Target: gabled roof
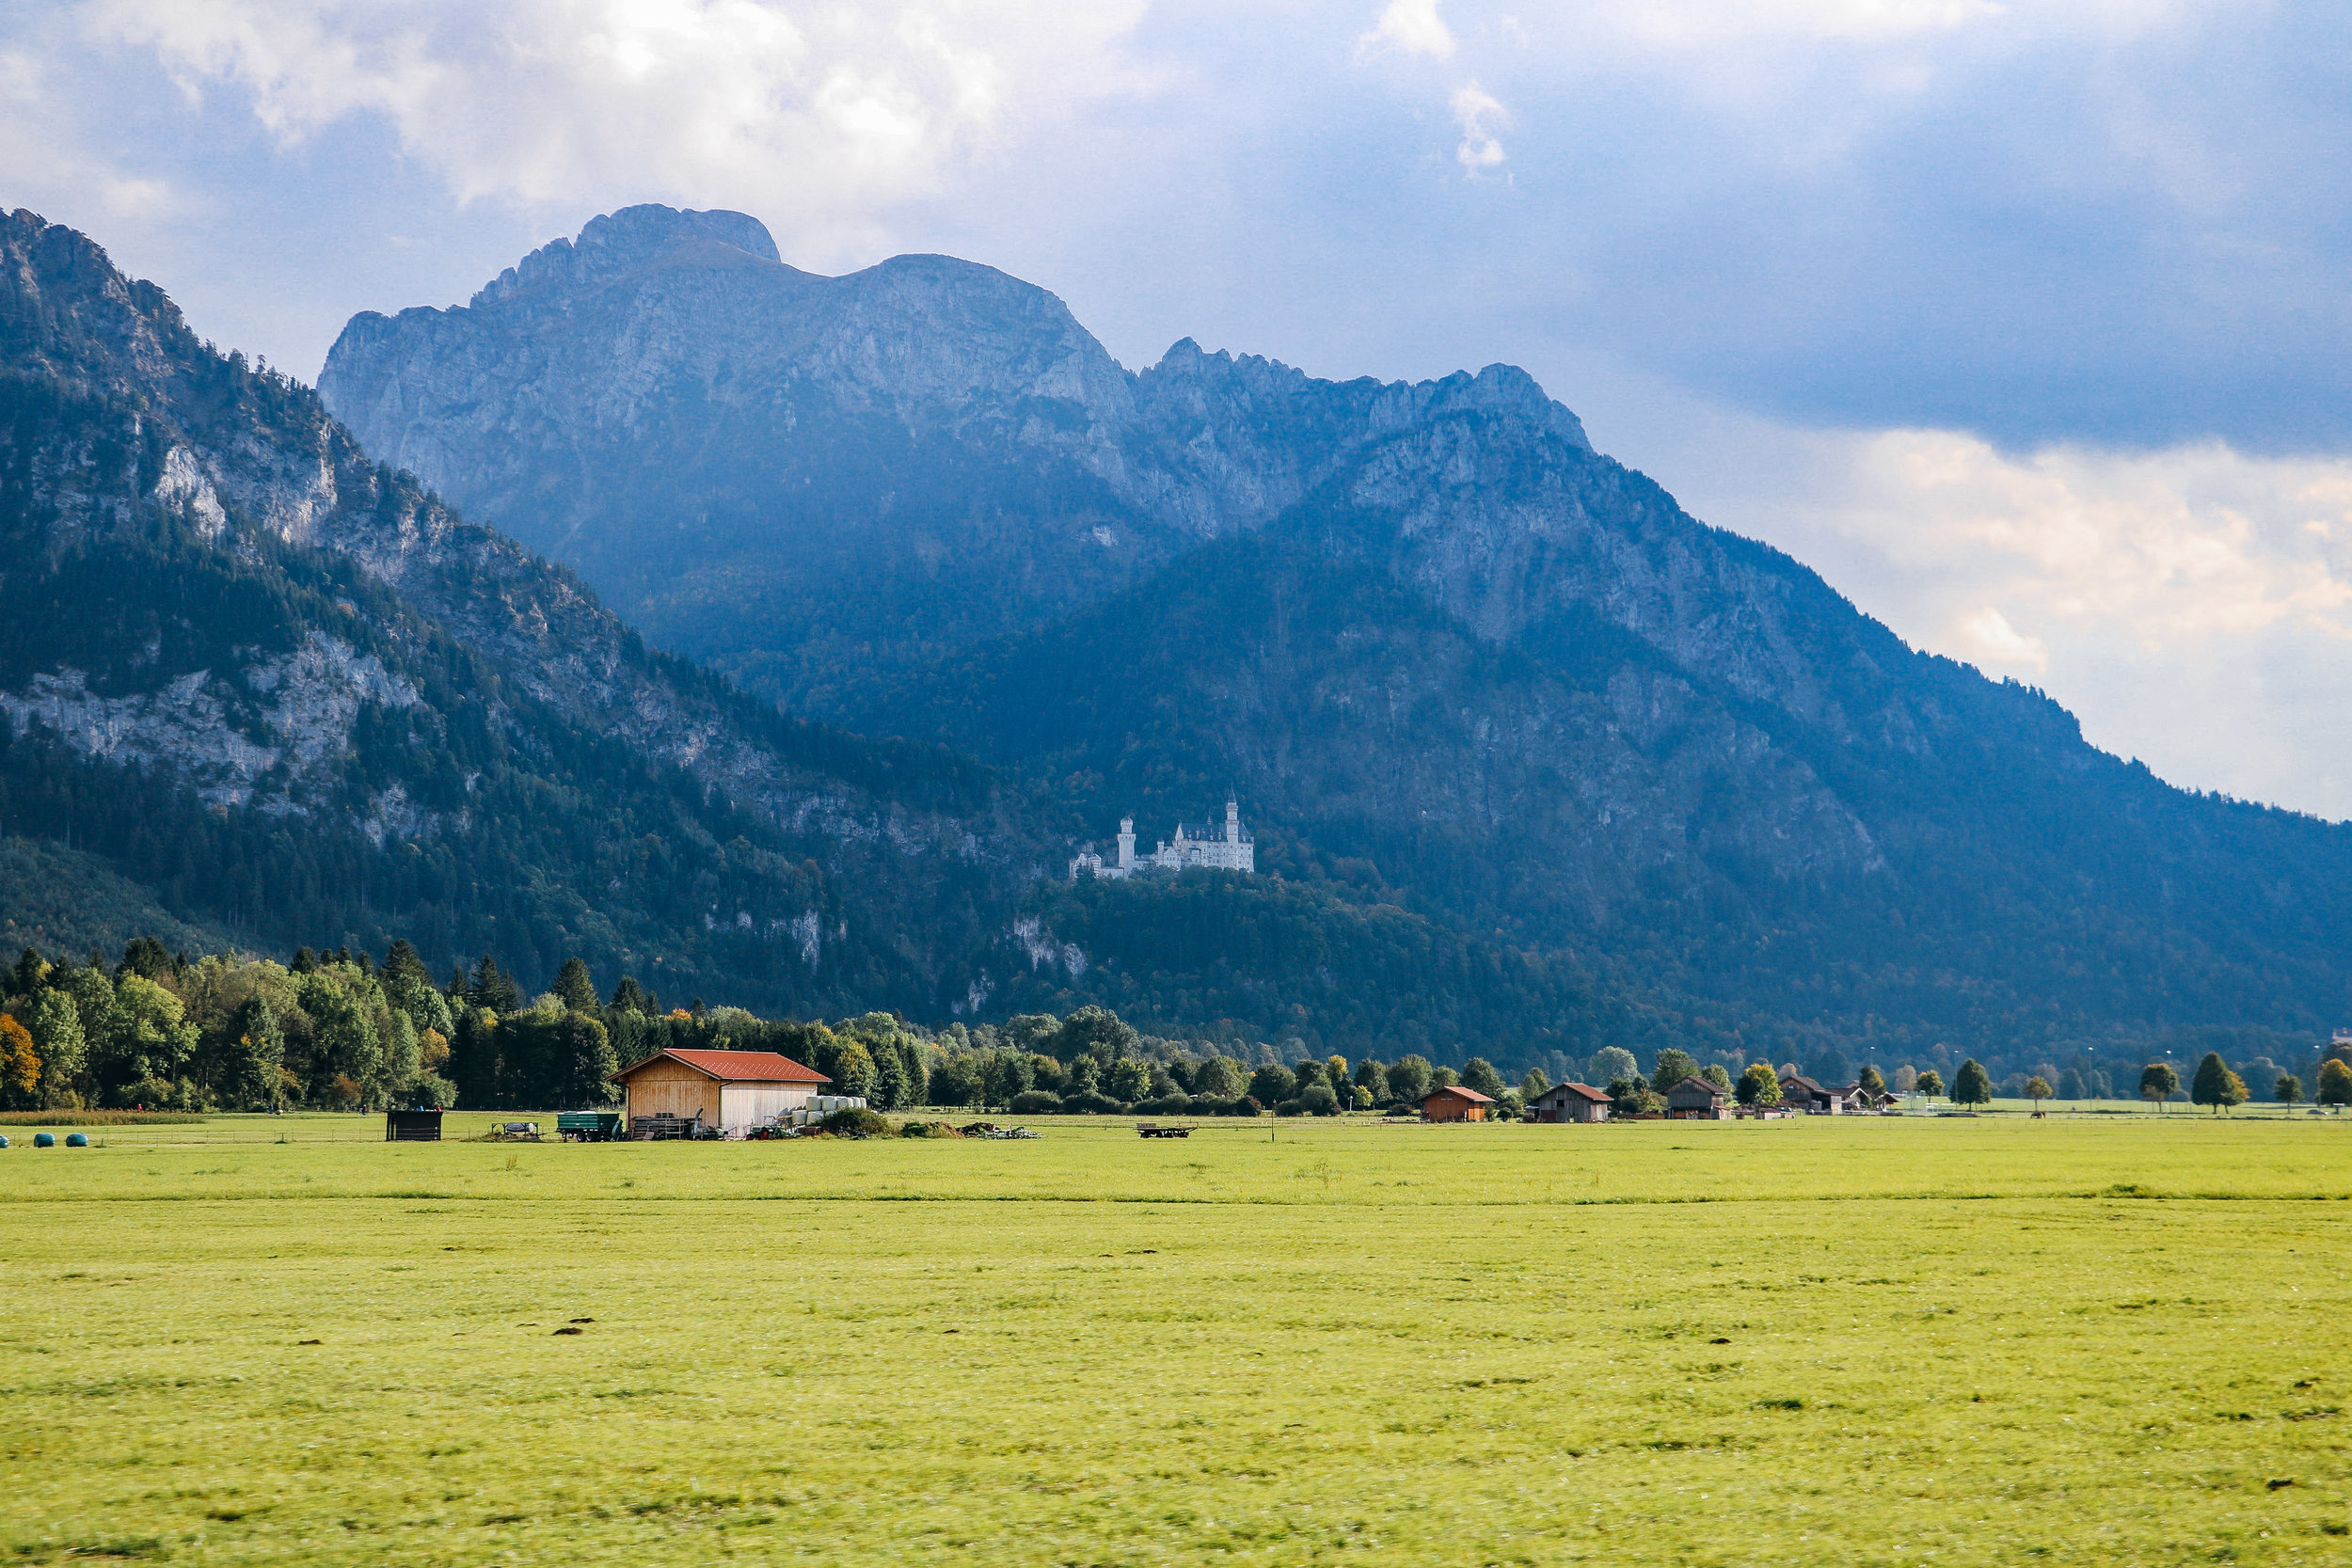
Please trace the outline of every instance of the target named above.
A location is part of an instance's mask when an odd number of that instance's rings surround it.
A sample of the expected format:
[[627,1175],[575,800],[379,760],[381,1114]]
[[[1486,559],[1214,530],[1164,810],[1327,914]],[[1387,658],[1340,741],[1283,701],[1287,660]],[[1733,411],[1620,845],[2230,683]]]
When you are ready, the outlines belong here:
[[646,1058],[613,1075],[623,1080],[657,1061],[671,1060],[688,1066],[717,1081],[727,1082],[768,1082],[820,1085],[832,1082],[828,1077],[776,1053],[723,1050],[669,1049]]
[[1424,1097],[1423,1104],[1430,1099],[1451,1094],[1480,1103],[1494,1103],[1493,1098],[1457,1084],[1433,1090],[1430,1095]]
[[1724,1098],[1728,1092],[1701,1075],[1694,1074],[1677,1081],[1666,1093],[1670,1096],[1694,1088],[1703,1090],[1712,1097],[1718,1099]]
[[1556,1086],[1554,1092],[1567,1092],[1592,1101],[1607,1103],[1612,1101],[1612,1097],[1604,1090],[1580,1083],[1564,1083]]
[[1825,1096],[1831,1092],[1811,1079],[1803,1075],[1793,1074],[1779,1079],[1784,1093],[1792,1086],[1799,1088],[1809,1096]]

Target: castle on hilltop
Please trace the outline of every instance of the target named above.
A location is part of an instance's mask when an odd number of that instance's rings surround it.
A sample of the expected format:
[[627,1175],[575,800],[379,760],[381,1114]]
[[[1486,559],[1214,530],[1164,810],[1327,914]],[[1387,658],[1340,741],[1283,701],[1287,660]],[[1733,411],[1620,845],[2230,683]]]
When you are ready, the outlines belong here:
[[1236,800],[1228,800],[1221,836],[1195,835],[1180,821],[1173,842],[1162,841],[1151,855],[1137,859],[1133,817],[1120,818],[1116,861],[1107,863],[1089,847],[1070,861],[1069,877],[1073,882],[1082,872],[1097,878],[1122,879],[1149,870],[1180,870],[1189,867],[1230,870],[1254,875],[1254,841],[1241,826]]

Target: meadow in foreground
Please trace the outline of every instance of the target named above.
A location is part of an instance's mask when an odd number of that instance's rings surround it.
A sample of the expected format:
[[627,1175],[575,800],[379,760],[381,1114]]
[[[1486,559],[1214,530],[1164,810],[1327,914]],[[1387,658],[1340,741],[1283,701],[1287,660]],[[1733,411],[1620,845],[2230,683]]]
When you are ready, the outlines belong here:
[[2338,1560],[2352,1551],[2343,1352],[2352,1126],[2180,1117],[2104,1123],[1838,1120],[1574,1129],[1221,1123],[1187,1140],[1142,1143],[1124,1122],[1046,1122],[1041,1141],[556,1146],[254,1143],[353,1122],[106,1129],[99,1148],[0,1153],[1,1546],[32,1562],[104,1553],[238,1562],[810,1559],[1066,1563],[1370,1561],[1677,1563]]

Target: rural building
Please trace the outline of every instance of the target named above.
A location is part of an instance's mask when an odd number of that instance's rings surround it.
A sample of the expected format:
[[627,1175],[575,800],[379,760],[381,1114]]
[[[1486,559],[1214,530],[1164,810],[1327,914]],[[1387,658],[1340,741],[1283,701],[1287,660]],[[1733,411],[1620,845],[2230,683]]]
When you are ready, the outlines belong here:
[[698,1119],[701,1125],[729,1131],[765,1125],[806,1105],[815,1091],[831,1081],[826,1076],[778,1053],[766,1052],[670,1049],[634,1064],[614,1076],[626,1092],[628,1124],[633,1130],[640,1118]]
[[1781,1078],[1782,1103],[1803,1113],[1834,1115],[1844,1114],[1852,1108],[1842,1091],[1826,1087],[1801,1074],[1791,1074]]
[[1546,1091],[1530,1102],[1531,1119],[1549,1123],[1592,1123],[1607,1120],[1613,1101],[1607,1091],[1579,1083],[1563,1083]]
[[1494,1102],[1491,1097],[1459,1085],[1437,1089],[1422,1101],[1422,1114],[1431,1121],[1478,1121],[1486,1119],[1487,1110]]
[[387,1112],[386,1141],[440,1141],[442,1136],[442,1112],[437,1109],[393,1109]]
[[1694,1075],[1677,1082],[1666,1093],[1667,1116],[1674,1119],[1729,1119],[1728,1093],[1708,1079]]

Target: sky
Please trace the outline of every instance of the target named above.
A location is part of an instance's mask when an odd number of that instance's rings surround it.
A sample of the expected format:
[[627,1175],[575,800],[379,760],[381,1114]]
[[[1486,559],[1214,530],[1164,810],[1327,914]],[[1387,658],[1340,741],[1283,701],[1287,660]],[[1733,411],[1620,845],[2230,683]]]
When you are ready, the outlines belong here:
[[839,273],[905,251],[951,252],[1049,287],[1128,365],[1149,364],[1176,339],[1274,356],[1319,375],[1421,378],[1502,360],[1525,366],[1583,419],[1597,446],[1658,479],[1698,517],[1786,548],[1912,642],[2043,689],[2081,716],[2089,738],[2182,784],[2352,818],[2352,8],[2218,0],[1648,0],[1593,3],[895,0],[21,0],[0,10],[0,200],[83,229],[179,301],[198,331],[310,379],[352,312],[458,303],[531,248],[629,202],[735,208],[763,219],[795,265]]

